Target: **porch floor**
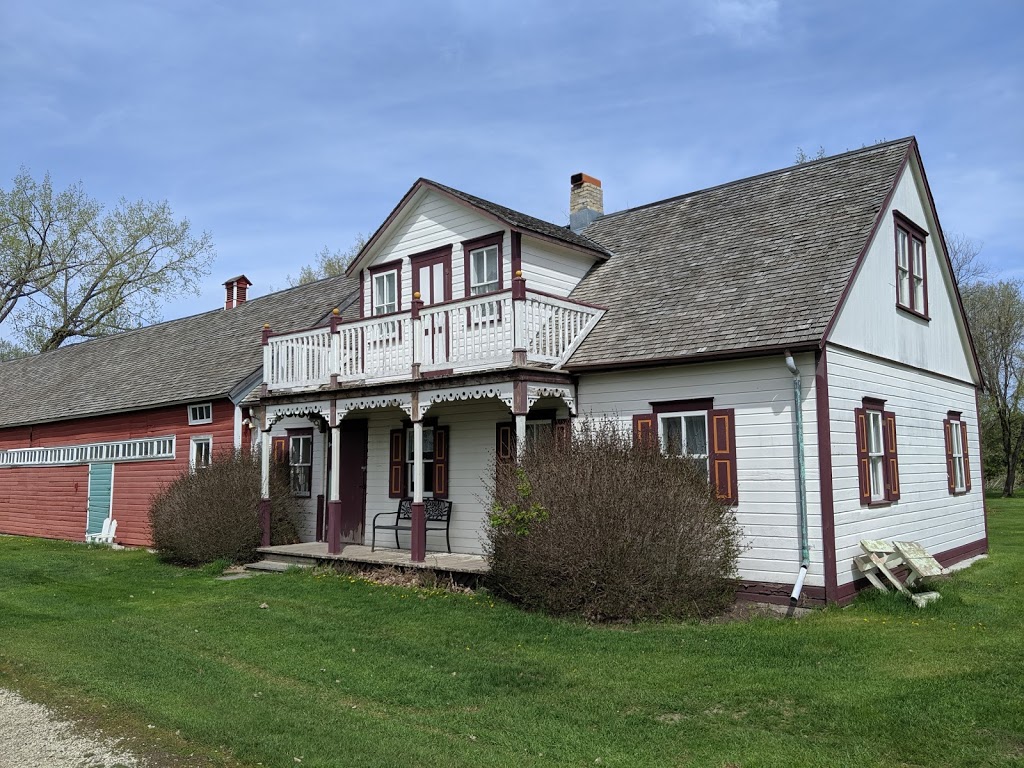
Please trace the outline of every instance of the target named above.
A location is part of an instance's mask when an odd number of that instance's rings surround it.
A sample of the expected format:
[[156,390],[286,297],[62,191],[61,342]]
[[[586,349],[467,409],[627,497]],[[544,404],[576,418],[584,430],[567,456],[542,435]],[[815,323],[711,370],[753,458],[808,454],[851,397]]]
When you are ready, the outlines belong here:
[[307,542],[296,544],[261,547],[256,550],[267,559],[285,562],[314,564],[320,562],[341,561],[440,571],[453,573],[484,574],[489,571],[487,560],[483,556],[464,554],[452,554],[444,552],[427,552],[424,562],[412,562],[410,551],[381,548],[371,551],[370,547],[364,545],[344,544],[338,554],[328,554],[326,542]]

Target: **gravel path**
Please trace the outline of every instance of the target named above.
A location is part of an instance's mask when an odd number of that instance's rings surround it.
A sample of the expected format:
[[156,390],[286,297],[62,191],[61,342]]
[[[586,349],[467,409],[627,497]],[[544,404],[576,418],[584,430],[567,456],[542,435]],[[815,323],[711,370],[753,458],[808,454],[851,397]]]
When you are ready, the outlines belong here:
[[140,763],[132,754],[118,749],[115,742],[97,733],[89,734],[76,730],[72,722],[61,719],[44,707],[25,700],[16,693],[0,688],[0,768],[116,768],[122,766],[129,768],[142,768]]

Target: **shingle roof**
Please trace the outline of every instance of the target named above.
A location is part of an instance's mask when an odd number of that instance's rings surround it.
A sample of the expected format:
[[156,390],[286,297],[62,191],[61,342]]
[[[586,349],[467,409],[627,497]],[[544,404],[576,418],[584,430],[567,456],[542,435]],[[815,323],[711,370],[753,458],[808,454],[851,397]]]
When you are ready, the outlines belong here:
[[358,292],[358,280],[337,276],[256,298],[229,310],[220,309],[77,344],[31,357],[0,363],[0,426],[12,426],[152,407],[159,405],[223,397],[262,365],[261,331],[265,322],[275,330],[289,331],[312,326],[324,319],[334,307],[344,307]]
[[683,357],[819,342],[914,139],[907,138],[749,178],[599,218],[584,230],[584,234],[613,253],[610,259],[593,267],[571,296],[607,307],[607,313],[572,357],[568,367]]
[[445,192],[473,206],[492,214],[514,228],[537,234],[596,252],[607,257],[608,253],[603,246],[588,238],[574,232],[566,226],[559,226],[464,192],[428,179],[421,179],[421,181]]

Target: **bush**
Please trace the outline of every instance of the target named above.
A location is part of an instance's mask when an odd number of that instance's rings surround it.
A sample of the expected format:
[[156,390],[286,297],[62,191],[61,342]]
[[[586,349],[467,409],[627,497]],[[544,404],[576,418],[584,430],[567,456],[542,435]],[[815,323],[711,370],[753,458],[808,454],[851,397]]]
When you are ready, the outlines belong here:
[[741,547],[741,531],[729,509],[713,497],[703,463],[662,455],[656,447],[633,447],[632,437],[610,422],[584,422],[569,440],[553,435],[530,441],[520,463],[499,462],[491,492],[491,524],[486,535],[491,567],[489,583],[496,592],[520,604],[559,615],[578,615],[590,620],[627,620],[714,615],[733,603],[736,585],[734,576]]
[[[261,539],[259,504],[261,497],[261,471],[259,455],[236,452],[217,453],[209,466],[198,471],[188,470],[158,492],[151,503],[150,513],[154,543],[163,559],[181,564],[196,565],[223,559],[235,563],[252,562]],[[299,505],[291,495],[286,469],[274,467],[271,485],[271,539],[273,544],[295,543]]]

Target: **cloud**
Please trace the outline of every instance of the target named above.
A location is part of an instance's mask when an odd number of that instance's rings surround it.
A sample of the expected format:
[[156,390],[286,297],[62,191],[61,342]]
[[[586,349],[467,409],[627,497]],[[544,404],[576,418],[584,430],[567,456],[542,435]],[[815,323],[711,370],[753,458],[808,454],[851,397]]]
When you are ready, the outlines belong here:
[[778,40],[780,30],[779,5],[778,0],[708,0],[699,4],[696,9],[701,19],[697,29],[700,34],[723,37],[740,46],[751,47]]

